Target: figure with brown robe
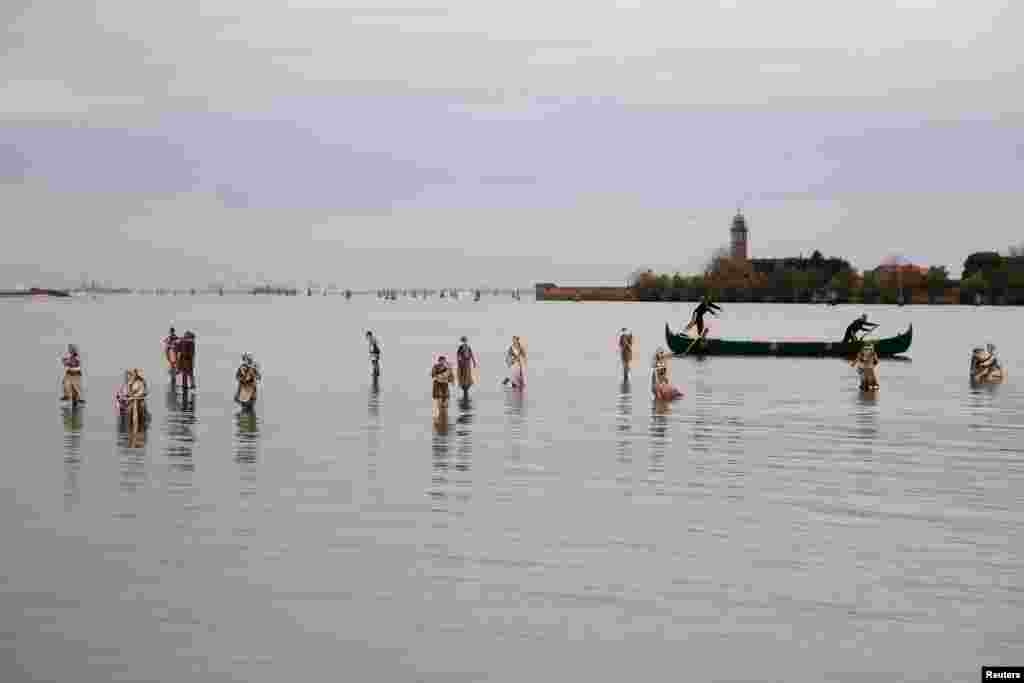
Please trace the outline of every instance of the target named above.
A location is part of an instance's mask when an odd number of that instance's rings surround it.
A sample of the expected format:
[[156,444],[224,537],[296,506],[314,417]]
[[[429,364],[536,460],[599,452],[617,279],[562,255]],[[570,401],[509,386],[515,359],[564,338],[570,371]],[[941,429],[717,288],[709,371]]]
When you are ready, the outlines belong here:
[[69,343],[67,352],[62,359],[62,364],[64,368],[64,374],[62,386],[63,390],[62,401],[71,401],[72,405],[84,402],[81,383],[82,375],[81,360],[77,346]]
[[177,372],[177,348],[180,338],[176,335],[175,328],[171,326],[168,336],[163,339],[165,358],[168,364],[168,368],[172,383],[175,381]]
[[877,370],[879,363],[879,358],[872,343],[869,342],[864,344],[860,351],[851,363],[851,366],[856,367],[861,379],[859,385],[860,391],[874,391],[879,389]]
[[467,337],[463,336],[460,340],[460,345],[457,350],[457,371],[458,383],[463,392],[463,398],[468,400],[468,391],[474,383],[474,369],[478,367],[478,363],[472,350],[468,343]]
[[523,389],[525,386],[525,373],[527,358],[527,353],[524,344],[519,336],[513,336],[511,345],[506,353],[506,364],[511,370],[511,377],[507,377],[503,380],[503,384],[511,384],[512,388]]
[[177,342],[177,368],[180,373],[183,391],[196,388],[194,372],[194,367],[196,350],[195,341],[195,335],[190,331],[186,331],[182,338]]
[[258,382],[261,381],[261,374],[257,365],[249,353],[242,354],[242,363],[236,371],[236,378],[238,386],[234,400],[244,407],[251,408],[256,403]]
[[450,394],[448,385],[454,383],[455,377],[445,357],[441,355],[431,369],[433,409],[433,417],[435,421],[444,419],[447,415],[448,402]]
[[619,346],[620,356],[623,367],[623,376],[624,380],[628,378],[633,358],[633,335],[626,328],[622,328],[619,337]]
[[970,369],[970,378],[973,383],[1001,383],[1006,377],[1006,372],[999,362],[995,355],[995,345],[987,344],[985,348],[978,347],[972,350]]
[[144,427],[147,421],[148,413],[146,402],[148,395],[148,387],[142,372],[139,368],[132,368],[128,373],[127,391],[126,395],[128,427],[132,432]]

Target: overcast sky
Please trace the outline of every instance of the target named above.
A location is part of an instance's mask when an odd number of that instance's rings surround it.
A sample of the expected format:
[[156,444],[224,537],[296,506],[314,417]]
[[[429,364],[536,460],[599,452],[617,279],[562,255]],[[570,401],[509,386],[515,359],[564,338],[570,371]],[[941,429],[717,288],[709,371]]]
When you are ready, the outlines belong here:
[[4,27],[0,65],[0,201],[5,210],[0,285],[77,282],[82,274],[128,286],[189,286],[224,280],[322,281],[349,287],[621,282],[637,266],[694,273],[723,242],[738,201],[749,218],[752,256],[787,256],[818,249],[870,269],[891,252],[958,272],[967,253],[1022,243],[1021,192],[1024,181],[1024,5],[1010,1],[729,0],[546,0],[365,3],[374,9],[328,0],[78,0],[6,1],[0,7]]

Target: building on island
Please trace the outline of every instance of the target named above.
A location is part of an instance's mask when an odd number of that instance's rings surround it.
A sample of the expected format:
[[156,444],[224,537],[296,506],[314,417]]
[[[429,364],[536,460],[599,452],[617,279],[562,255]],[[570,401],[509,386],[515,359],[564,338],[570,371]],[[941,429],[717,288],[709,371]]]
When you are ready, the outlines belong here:
[[737,212],[733,219],[730,231],[730,255],[732,259],[737,260],[745,261],[749,260],[749,242],[748,238],[749,234],[745,219],[740,209],[737,209]]

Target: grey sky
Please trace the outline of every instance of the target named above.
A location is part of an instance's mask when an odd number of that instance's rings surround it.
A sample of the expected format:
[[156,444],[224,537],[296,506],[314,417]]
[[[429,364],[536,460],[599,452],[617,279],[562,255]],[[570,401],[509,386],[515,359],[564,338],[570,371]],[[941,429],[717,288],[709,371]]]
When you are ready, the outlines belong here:
[[524,285],[534,281],[619,282],[636,266],[693,272],[725,241],[736,201],[742,201],[750,222],[753,256],[782,256],[819,249],[869,269],[892,251],[958,271],[967,252],[1020,243],[1019,201],[1024,180],[1024,86],[1021,79],[1024,8],[1011,2],[657,2],[375,3],[376,9],[343,8],[343,2],[283,0],[151,3],[77,0],[4,4],[4,55],[0,65],[0,197],[6,210],[0,284],[77,281],[81,273],[129,285],[201,285],[216,279],[321,280],[348,286]]

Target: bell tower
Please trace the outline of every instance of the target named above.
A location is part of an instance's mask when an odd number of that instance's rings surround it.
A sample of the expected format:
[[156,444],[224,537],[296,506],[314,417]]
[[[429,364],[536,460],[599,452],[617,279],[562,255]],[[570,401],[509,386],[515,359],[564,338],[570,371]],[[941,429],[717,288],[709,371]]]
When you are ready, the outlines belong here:
[[733,259],[745,261],[749,259],[748,228],[740,207],[738,207],[736,214],[733,219],[730,231],[730,254]]

